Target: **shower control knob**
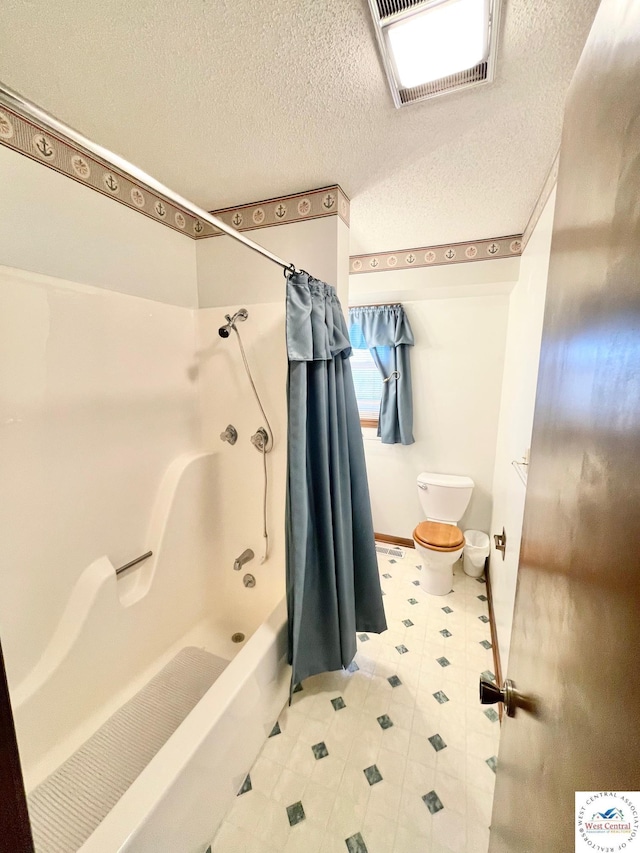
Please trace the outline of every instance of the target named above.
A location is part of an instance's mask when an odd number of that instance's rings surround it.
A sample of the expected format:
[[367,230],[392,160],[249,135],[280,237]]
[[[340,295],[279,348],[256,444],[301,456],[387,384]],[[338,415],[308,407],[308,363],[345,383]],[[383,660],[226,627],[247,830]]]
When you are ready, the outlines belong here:
[[257,431],[251,437],[251,443],[261,452],[266,452],[267,444],[268,446],[269,437],[266,431],[263,427],[259,427]]
[[224,432],[220,433],[220,440],[227,442],[231,445],[233,445],[237,442],[238,435],[237,431],[233,425],[229,424]]

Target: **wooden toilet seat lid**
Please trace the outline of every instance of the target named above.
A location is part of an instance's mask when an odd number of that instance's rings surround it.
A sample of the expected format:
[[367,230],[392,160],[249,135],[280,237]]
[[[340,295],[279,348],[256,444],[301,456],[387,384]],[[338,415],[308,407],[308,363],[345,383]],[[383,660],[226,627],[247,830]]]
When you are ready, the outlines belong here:
[[427,547],[435,550],[448,551],[458,550],[464,543],[464,536],[461,530],[457,526],[444,523],[428,521],[424,521],[417,525],[414,531],[414,536],[415,540]]

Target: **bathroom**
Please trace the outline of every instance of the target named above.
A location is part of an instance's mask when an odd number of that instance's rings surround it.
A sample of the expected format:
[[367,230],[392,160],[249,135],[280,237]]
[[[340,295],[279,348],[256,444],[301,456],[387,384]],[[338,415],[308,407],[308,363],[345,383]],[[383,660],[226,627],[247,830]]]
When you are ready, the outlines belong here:
[[[392,3],[401,13],[472,3],[491,11],[487,82],[395,107],[375,22],[383,13],[374,1],[259,3],[46,4],[39,0],[0,9],[0,383],[2,406],[0,637],[7,683],[1,696],[0,849],[9,853],[207,853],[485,853],[566,851],[566,839],[513,842],[516,728],[539,719],[507,679],[522,683],[525,566],[535,550],[523,532],[545,493],[536,473],[536,429],[547,411],[536,400],[543,331],[555,227],[570,205],[558,205],[568,142],[560,147],[565,100],[584,47],[620,19],[633,32],[626,0],[530,4],[523,0]],[[293,682],[288,662],[286,517],[292,512],[289,317],[285,297],[297,275],[333,285],[346,323],[360,308],[386,313],[398,304],[411,330],[410,365],[396,382],[410,378],[412,442],[387,443],[363,413],[357,431],[364,459],[386,631],[352,630],[356,651],[342,667]],[[434,589],[427,544],[413,541],[428,518],[450,531],[479,531],[488,536],[489,560],[454,541]],[[431,512],[419,498],[446,474],[469,491],[450,517]],[[634,790],[634,774],[584,776],[574,789]],[[354,348],[351,361],[358,390],[357,358],[370,350]],[[635,715],[622,712],[619,725],[635,730]],[[587,398],[577,392],[566,396],[580,412]]]

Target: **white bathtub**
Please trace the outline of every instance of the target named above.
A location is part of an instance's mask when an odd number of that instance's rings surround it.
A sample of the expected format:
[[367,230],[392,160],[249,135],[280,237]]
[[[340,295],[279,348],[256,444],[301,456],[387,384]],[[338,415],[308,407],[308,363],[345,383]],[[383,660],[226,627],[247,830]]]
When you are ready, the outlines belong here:
[[[117,578],[110,560],[103,555],[83,571],[70,594],[66,609],[38,662],[20,684],[12,685],[12,700],[27,792],[31,791],[71,755],[118,709],[185,647],[197,646],[231,662],[82,846],[83,853],[203,853],[287,699],[290,668],[286,664],[286,610],[281,582],[284,574],[271,564],[263,570],[264,583],[255,596],[228,564],[221,567],[215,520],[217,473],[216,453],[182,456],[170,466],[160,487],[149,528],[148,541],[154,556]],[[224,601],[224,585],[233,584],[234,606]],[[230,641],[233,632],[241,631],[248,637],[241,646]],[[267,578],[272,578],[273,594],[266,594]]]
[[288,693],[290,669],[286,663],[286,608],[284,599],[257,630],[199,703],[82,847],[82,853],[202,853],[213,836],[286,701]]

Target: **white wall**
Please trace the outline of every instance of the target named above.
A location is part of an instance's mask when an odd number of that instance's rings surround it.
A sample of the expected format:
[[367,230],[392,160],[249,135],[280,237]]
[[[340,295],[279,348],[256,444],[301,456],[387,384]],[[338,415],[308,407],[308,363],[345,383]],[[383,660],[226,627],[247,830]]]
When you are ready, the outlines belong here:
[[389,270],[369,273],[351,274],[349,282],[349,305],[355,305],[395,301],[402,302],[426,299],[509,294],[519,276],[520,257],[506,258],[459,264],[398,270]]
[[[72,588],[83,569],[104,554],[117,566],[146,551],[149,518],[160,480],[171,461],[180,454],[196,448],[200,439],[196,382],[192,371],[195,337],[193,310],[3,266],[0,273],[0,535],[3,559],[0,574],[0,629],[10,681],[13,685],[33,666],[56,625]],[[159,239],[169,230],[157,228]]]
[[[218,236],[197,241],[196,247],[199,296],[199,306],[203,308],[233,304],[276,302],[282,304],[284,300],[285,284],[281,268],[226,236]],[[348,300],[348,228],[337,215],[242,232],[248,237],[298,268],[308,271],[312,276],[336,287],[342,304],[346,307]]]
[[427,300],[403,303],[414,332],[415,344],[411,352],[415,444],[408,446],[382,444],[372,430],[366,430],[365,449],[375,528],[378,532],[410,539],[414,528],[423,518],[415,480],[420,471],[430,471],[467,475],[473,477],[475,488],[470,505],[461,523],[463,528],[488,529],[491,512],[491,493],[506,331],[507,297],[500,295]]
[[346,314],[348,310],[350,281],[349,266],[350,229],[339,217],[335,217],[336,221],[337,242],[336,247],[336,261],[337,267],[335,284],[339,300]]
[[507,674],[509,651],[525,499],[525,487],[511,462],[522,460],[530,445],[534,408],[555,203],[554,189],[522,256],[519,280],[510,297],[505,364],[493,484],[494,506],[491,527],[492,533],[500,533],[504,526],[507,537],[507,548],[504,561],[492,541],[491,566],[491,584],[498,641],[503,677]]
[[506,334],[508,295],[518,277],[519,258],[513,258],[458,265],[355,275],[350,277],[350,304],[400,301],[404,305],[414,332],[415,344],[411,351],[415,445],[382,445],[372,428],[363,430],[375,532],[411,539],[416,524],[423,520],[415,479],[422,470],[471,476],[475,483],[474,494],[460,526],[488,531],[491,516],[493,475]]
[[180,306],[195,307],[197,302],[195,241],[115,201],[4,146],[0,147],[0,264]]

